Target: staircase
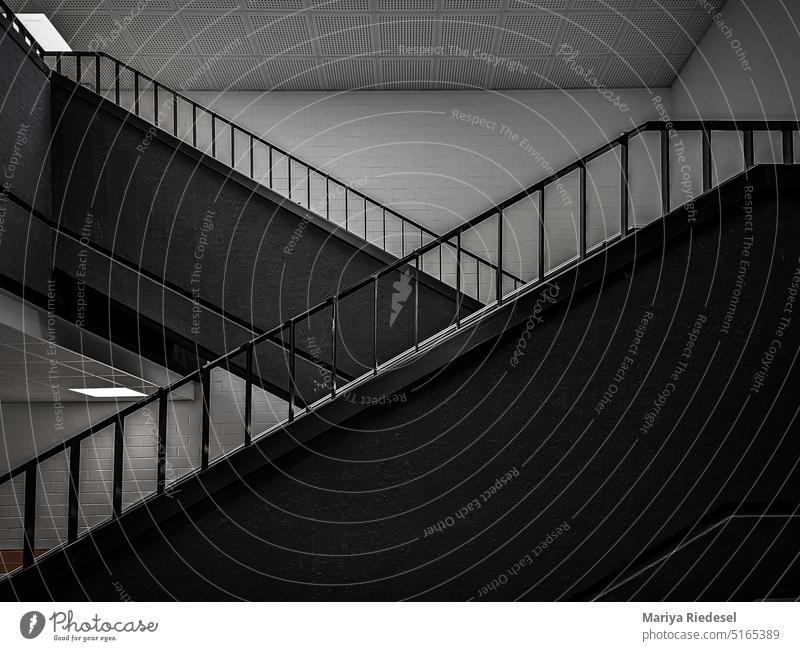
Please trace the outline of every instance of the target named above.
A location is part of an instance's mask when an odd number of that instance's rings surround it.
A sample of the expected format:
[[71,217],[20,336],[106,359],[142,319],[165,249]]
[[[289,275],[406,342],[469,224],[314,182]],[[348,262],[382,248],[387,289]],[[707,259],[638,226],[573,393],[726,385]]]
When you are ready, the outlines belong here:
[[[21,498],[22,567],[5,579],[0,588],[8,591],[34,579],[37,570],[55,576],[77,562],[86,562],[93,548],[111,549],[196,505],[199,510],[208,494],[239,483],[244,477],[333,428],[375,415],[369,408],[395,399],[407,388],[416,386],[423,396],[425,378],[448,364],[469,364],[502,334],[552,304],[556,313],[567,299],[658,249],[713,224],[714,211],[732,211],[745,184],[752,184],[764,197],[797,183],[793,144],[799,124],[788,122],[747,122],[697,121],[673,124],[648,121],[442,236],[420,234],[419,245],[395,262],[248,341],[171,384],[1,476],[0,482]],[[108,517],[88,518],[81,505],[81,487],[86,478],[81,459],[87,441],[110,432],[113,439],[113,470]],[[555,257],[547,246],[549,200],[571,181],[576,187],[575,250]],[[49,484],[60,484],[65,494],[63,543],[38,556],[37,530],[42,483],[39,476],[46,470]],[[696,133],[700,144],[698,194],[689,205],[678,201],[683,172],[673,159],[671,136],[675,133]],[[217,441],[213,384],[221,374],[228,378],[240,420],[238,443],[211,453]],[[423,272],[452,287],[459,298],[468,285],[484,307],[465,314],[459,306],[443,322],[438,308],[419,289]],[[126,454],[130,425],[144,413],[150,414],[157,443],[152,466],[143,475]],[[648,214],[654,196],[640,197],[631,193],[631,178],[641,171],[629,165],[631,149],[655,146],[657,215]],[[600,161],[615,168],[619,200],[615,214],[604,210],[600,222],[593,222],[594,164]],[[286,417],[266,428],[257,427],[265,365],[282,378],[270,384],[285,387]],[[740,134],[742,146],[742,168],[723,177],[713,155],[712,133]],[[194,381],[201,387],[196,431],[181,431],[171,393]],[[198,454],[193,471],[172,480],[169,475],[175,435],[198,441]],[[782,140],[781,164],[757,165],[753,134],[780,132]],[[530,247],[505,239],[510,220],[521,215],[535,228]],[[104,93],[102,55],[92,54],[95,91]],[[535,356],[512,346],[517,364],[535,364]],[[487,242],[488,262],[468,248],[475,241]],[[84,80],[83,54],[75,54],[76,74]],[[238,165],[234,136],[229,151],[232,167]],[[150,79],[155,103],[162,87]],[[116,104],[121,101],[121,87],[111,86]],[[55,69],[64,69],[64,55],[56,55]],[[217,156],[212,118],[211,155]],[[286,197],[296,199],[290,180]],[[120,63],[112,60],[116,81]],[[181,120],[172,118],[174,135]],[[184,99],[174,93],[173,107]],[[257,143],[251,139],[248,157]]]

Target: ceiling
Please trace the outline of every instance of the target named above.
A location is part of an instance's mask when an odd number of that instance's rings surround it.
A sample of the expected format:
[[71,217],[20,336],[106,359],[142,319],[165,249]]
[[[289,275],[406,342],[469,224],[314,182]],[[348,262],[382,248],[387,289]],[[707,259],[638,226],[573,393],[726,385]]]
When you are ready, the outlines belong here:
[[[95,398],[74,392],[68,389],[124,387],[142,393],[150,394],[160,386],[168,384],[177,379],[178,375],[141,357],[134,353],[102,339],[65,320],[23,301],[6,291],[0,289],[0,403],[29,402],[68,402],[127,401],[131,398]],[[193,399],[194,391],[190,384],[172,393],[172,399]]]
[[[435,90],[483,88],[498,89],[587,88],[590,83],[573,69],[577,65],[593,69],[599,83],[616,88],[669,86],[711,23],[711,16],[697,0],[63,0],[15,0],[9,3],[16,12],[45,12],[74,50],[100,50],[112,53],[178,90],[290,90],[407,89]],[[565,43],[581,54],[568,63],[556,54]],[[502,58],[496,66],[479,58],[483,54]],[[726,0],[710,0],[709,4],[721,8]],[[440,48],[428,53],[408,48]]]
[[148,394],[157,389],[155,385],[64,347],[31,336],[0,323],[0,402],[86,402],[87,396],[68,390],[76,388],[97,388],[124,387]]

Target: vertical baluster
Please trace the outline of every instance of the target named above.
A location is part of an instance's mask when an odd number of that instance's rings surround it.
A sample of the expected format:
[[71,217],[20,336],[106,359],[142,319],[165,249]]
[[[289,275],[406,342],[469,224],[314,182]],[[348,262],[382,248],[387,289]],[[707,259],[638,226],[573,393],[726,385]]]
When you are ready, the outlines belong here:
[[115,419],[114,430],[113,471],[113,486],[112,509],[114,517],[119,517],[122,512],[123,465],[124,439],[124,419],[121,415]]
[[134,70],[134,109],[135,115],[139,116],[139,75],[138,71]]
[[178,98],[177,94],[173,92],[172,94],[173,98],[173,135],[177,138],[178,120]]
[[120,66],[119,61],[115,61],[115,103],[120,106]]
[[159,114],[158,91],[158,83],[154,80],[152,81],[153,93],[153,108],[154,112],[153,123],[157,128],[159,125]]
[[95,90],[98,95],[102,94],[101,93],[100,64],[100,58],[99,54],[95,54]]
[[621,174],[620,185],[620,220],[621,236],[627,235],[629,229],[628,216],[629,188],[628,190],[628,142],[625,140],[620,143],[620,170]]
[[[481,290],[480,269],[481,267],[480,260],[476,258],[476,284],[477,288],[476,295],[476,300],[480,302],[481,298]],[[490,286],[487,292],[487,301],[488,303],[491,288]],[[491,270],[491,263],[490,265],[489,265]]]
[[290,423],[294,420],[294,407],[296,386],[295,385],[295,324],[293,319],[288,320],[289,332],[289,381],[288,392],[289,396],[288,403],[288,419]]
[[250,174],[250,178],[254,180],[254,139],[252,135],[250,137],[249,160]]
[[70,449],[69,474],[68,505],[68,530],[67,541],[71,543],[77,540],[78,534],[79,500],[81,443],[79,441],[71,444]]
[[793,131],[790,129],[783,129],[782,133],[783,147],[783,164],[794,164],[793,139]]
[[401,216],[400,220],[401,226],[401,258],[405,256],[405,221]]
[[745,170],[752,167],[754,163],[754,151],[753,132],[750,128],[743,131],[743,153]]
[[[496,286],[496,298],[498,305],[502,304],[503,290],[503,241],[504,219],[504,214],[501,209],[498,214],[498,221],[497,244],[498,249],[497,258],[497,266],[495,282]],[[480,283],[478,280],[478,296],[480,296]],[[478,272],[480,268],[480,262],[478,262]]]
[[348,186],[344,186],[345,194],[345,228],[349,231],[349,208],[348,199],[349,191],[347,187]]
[[414,286],[415,308],[415,321],[414,325],[415,351],[419,350],[420,335],[419,322],[419,288],[420,270],[421,254],[418,253],[415,258],[415,273]]
[[252,441],[252,389],[253,359],[255,346],[251,343],[246,346],[246,372],[245,395],[244,445],[249,446]]
[[579,219],[579,257],[582,261],[586,256],[587,244],[587,184],[586,179],[587,173],[585,164],[581,163],[579,169],[579,182],[580,186],[579,190],[580,196]]
[[330,194],[330,178],[326,176],[326,184],[325,188],[326,194],[326,219],[330,220],[330,203],[331,199]]
[[461,232],[460,229],[457,235],[456,252],[456,310],[456,320],[457,328],[460,327],[461,297]]
[[162,388],[159,392],[158,407],[158,444],[157,467],[157,493],[162,495],[166,486],[167,439],[167,422],[168,394],[166,389]]
[[56,72],[60,74],[62,70],[62,56],[60,53],[56,55]]
[[291,202],[292,198],[292,157],[288,155],[287,159],[288,173],[288,197]]
[[234,170],[236,169],[235,154],[235,128],[233,123],[229,123],[230,137],[230,148],[231,166]]
[[269,188],[272,189],[273,185],[273,150],[272,146],[268,146],[268,154],[269,176]]
[[197,106],[194,102],[192,105],[192,146],[196,148],[197,144]]
[[545,227],[544,204],[544,199],[545,193],[543,185],[539,191],[539,200],[538,204],[539,218],[538,264],[538,269],[539,281],[543,280],[545,276]]
[[662,214],[665,215],[669,213],[671,204],[670,197],[670,167],[669,144],[669,134],[665,124],[661,131],[660,145],[661,153],[661,181],[662,203]]
[[34,462],[25,472],[24,519],[23,546],[23,556],[22,561],[23,567],[28,567],[32,565],[34,561],[35,537],[36,509],[36,498],[38,465]]
[[387,251],[386,230],[386,209],[382,207],[382,228],[383,246],[383,250]]
[[215,115],[214,113],[211,113],[211,138],[212,158],[216,158],[216,143],[215,145],[216,138]]
[[337,324],[338,302],[338,295],[334,295],[332,299],[331,338],[331,379],[332,383],[331,392],[331,397],[335,399],[337,387]]
[[379,276],[376,274],[373,279],[373,358],[373,373],[377,375],[378,359],[378,282]]
[[81,85],[82,77],[82,57],[79,53],[76,57],[76,78],[75,80],[77,84]]
[[208,366],[204,366],[201,370],[202,412],[201,441],[201,470],[208,469],[209,463],[210,433],[210,420],[211,398],[210,393],[211,385],[210,381],[212,368]]
[[365,196],[364,198],[364,203],[363,201],[364,207],[364,239],[367,240],[367,201]]
[[306,208],[311,211],[311,193],[310,180],[311,176],[310,174],[311,168],[307,165],[307,177],[306,181],[307,185],[307,190],[306,197],[307,201]]
[[702,154],[703,188],[704,192],[711,189],[713,177],[712,170],[711,131],[704,127],[702,133]]

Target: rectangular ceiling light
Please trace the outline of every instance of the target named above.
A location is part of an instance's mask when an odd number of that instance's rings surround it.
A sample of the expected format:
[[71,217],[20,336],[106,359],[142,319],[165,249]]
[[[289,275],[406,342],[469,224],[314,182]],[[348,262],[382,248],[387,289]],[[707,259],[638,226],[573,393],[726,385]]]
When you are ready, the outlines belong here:
[[146,396],[146,394],[123,387],[111,387],[109,388],[82,388],[70,389],[71,391],[97,398],[133,398]]
[[17,17],[28,30],[44,51],[49,52],[56,52],[71,51],[70,47],[55,27],[45,15],[40,13],[35,13],[25,14],[17,14]]

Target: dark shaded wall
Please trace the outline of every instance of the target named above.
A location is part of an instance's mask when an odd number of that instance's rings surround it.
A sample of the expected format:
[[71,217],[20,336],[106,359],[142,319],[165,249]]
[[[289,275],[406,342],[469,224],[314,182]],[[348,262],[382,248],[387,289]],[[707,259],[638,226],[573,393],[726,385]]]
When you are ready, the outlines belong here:
[[[53,90],[54,124],[54,214],[63,227],[173,285],[179,292],[167,292],[122,266],[112,265],[106,257],[93,254],[83,260],[81,242],[60,241],[55,258],[57,268],[70,277],[79,274],[90,288],[132,310],[132,314],[173,330],[189,342],[219,355],[245,339],[247,332],[210,314],[194,318],[204,310],[193,299],[221,308],[242,323],[266,330],[295,316],[385,266],[394,259],[343,230],[336,230],[279,196],[161,132],[149,131],[150,125],[57,75]],[[400,272],[379,282],[376,316],[374,290],[371,286],[339,304],[338,365],[351,376],[360,373],[373,362],[373,323],[378,323],[379,359],[384,360],[413,344],[415,327],[422,338],[445,327],[455,316],[455,290],[421,274],[418,327],[413,295],[395,323],[391,322],[394,283],[400,280]],[[331,308],[297,327],[296,345],[327,362],[331,359]],[[102,301],[86,308],[107,320],[108,308]]]
[[0,180],[0,274],[18,283],[27,278],[29,286],[40,292],[45,291],[46,258],[40,254],[48,245],[50,234],[10,201],[6,195],[12,192],[47,215],[51,211],[50,195],[51,183],[49,149],[51,137],[50,84],[44,63],[28,52],[29,46],[25,45],[16,32],[7,32],[4,22],[0,27],[0,143],[0,162],[2,173]]
[[[113,599],[116,581],[135,599],[556,599],[573,597],[724,504],[740,502],[798,502],[800,444],[796,423],[800,326],[793,301],[800,281],[800,222],[793,218],[800,203],[797,192],[753,197],[752,220],[746,182],[735,180],[726,189],[741,198],[722,215],[709,215],[709,221],[584,290],[555,305],[539,313],[536,294],[522,299],[539,316],[524,340],[525,324],[447,365],[443,370],[402,392],[406,402],[374,407],[280,459],[275,468],[247,478],[70,577],[48,582],[49,595],[57,599]],[[18,596],[37,599],[46,594],[41,585],[20,582]],[[749,260],[744,284],[736,286],[743,258]],[[638,600],[664,593],[660,590],[637,592]],[[728,322],[732,296],[740,298]],[[773,355],[764,375],[765,354]],[[612,384],[612,397],[599,407]]]

